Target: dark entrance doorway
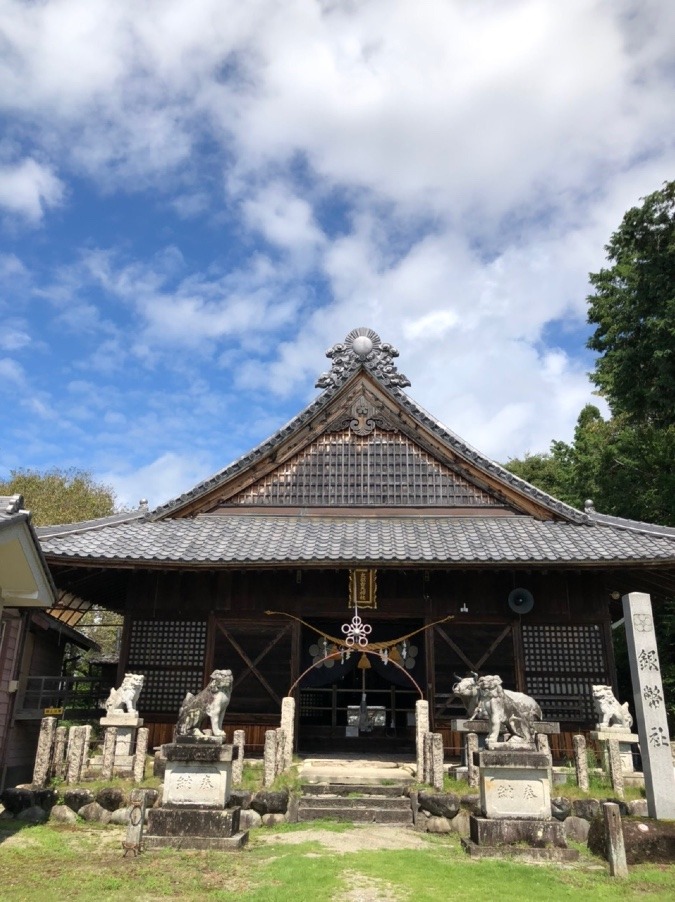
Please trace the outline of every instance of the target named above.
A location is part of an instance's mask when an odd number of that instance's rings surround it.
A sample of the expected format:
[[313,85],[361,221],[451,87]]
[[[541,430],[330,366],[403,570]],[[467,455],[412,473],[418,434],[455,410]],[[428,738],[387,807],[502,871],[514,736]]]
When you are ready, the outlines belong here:
[[[323,637],[304,627],[301,632],[301,672],[309,668],[299,685],[299,752],[401,753],[414,751],[415,733],[414,721],[415,703],[419,695],[414,683],[425,686],[424,634],[420,633],[396,645],[389,653],[390,658],[376,653],[364,654],[361,649],[329,660],[322,660],[335,649],[329,637],[342,637],[340,620],[313,620],[312,625],[322,632]],[[422,620],[377,620],[368,612],[363,618],[373,626],[370,642],[375,643],[398,639],[421,628]]]

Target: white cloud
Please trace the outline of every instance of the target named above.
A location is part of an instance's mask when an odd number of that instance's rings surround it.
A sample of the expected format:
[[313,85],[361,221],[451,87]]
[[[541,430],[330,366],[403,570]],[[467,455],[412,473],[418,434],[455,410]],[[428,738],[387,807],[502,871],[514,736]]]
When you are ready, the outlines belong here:
[[113,486],[120,506],[136,509],[141,499],[147,500],[151,509],[156,507],[175,497],[202,479],[209,475],[209,465],[202,455],[166,453],[158,457],[150,463],[134,471],[114,470],[97,475],[100,482]]
[[[73,418],[100,415],[102,433],[94,438],[108,452],[136,454],[145,437],[173,449],[164,457],[153,443],[154,464],[139,472],[165,498],[193,479],[183,447],[171,443],[198,408],[206,417],[234,415],[211,386],[237,392],[254,423],[273,422],[277,406],[307,389],[326,364],[321,352],[357,325],[371,326],[401,349],[400,367],[412,380],[411,394],[470,442],[499,458],[547,448],[551,438],[569,438],[580,407],[592,398],[586,353],[565,347],[562,331],[551,338],[551,323],[583,331],[588,273],[602,266],[606,241],[627,207],[672,176],[675,154],[672,120],[671,36],[675,31],[675,5],[653,0],[567,0],[475,0],[364,0],[360,2],[185,0],[58,0],[34,4],[0,0],[0,26],[6,36],[0,68],[0,106],[10,124],[11,156],[0,170],[0,207],[35,224],[49,219],[44,213],[78,194],[64,182],[76,178],[113,201],[122,192],[158,202],[166,214],[166,251],[151,256],[163,235],[99,237],[93,224],[91,243],[43,280],[27,272],[17,257],[5,257],[9,286],[2,304],[12,312],[17,283],[40,285],[33,294],[52,305],[51,338],[69,346],[63,372],[89,371],[103,387],[71,399]],[[134,416],[140,390],[115,380],[141,381],[152,371],[165,381],[151,386],[157,407]],[[154,491],[141,487],[126,461],[109,466],[132,503]],[[26,334],[19,328],[4,333],[5,351],[18,350]],[[192,386],[189,402],[163,383],[173,380]],[[198,237],[179,233],[176,214],[188,220]],[[58,379],[54,366],[42,380]]]
[[30,157],[18,163],[0,166],[0,207],[10,213],[17,214],[34,223],[38,223],[47,209],[57,206],[61,203],[64,195],[64,185],[49,166],[42,165]]
[[21,350],[31,344],[31,338],[25,321],[17,319],[8,319],[0,332],[0,349],[11,352]]
[[25,383],[25,371],[21,365],[11,358],[0,358],[0,377],[5,380],[14,385],[23,387]]
[[267,185],[242,203],[244,216],[250,226],[260,231],[267,241],[279,247],[296,251],[301,251],[324,244],[325,237],[315,221],[311,205],[305,200],[292,193],[288,185],[278,182]]

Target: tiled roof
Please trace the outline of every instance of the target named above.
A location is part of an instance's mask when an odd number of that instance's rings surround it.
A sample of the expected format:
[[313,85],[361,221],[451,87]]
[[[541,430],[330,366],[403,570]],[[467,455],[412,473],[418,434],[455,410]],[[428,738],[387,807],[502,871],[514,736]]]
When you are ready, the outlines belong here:
[[178,563],[188,565],[328,565],[358,563],[376,565],[397,564],[498,564],[537,563],[568,564],[675,563],[675,538],[599,524],[582,525],[538,520],[526,516],[504,517],[384,516],[377,518],[353,516],[224,515],[220,514],[187,519],[131,522],[76,534],[55,536],[42,539],[43,550],[50,560],[69,559],[136,564]]

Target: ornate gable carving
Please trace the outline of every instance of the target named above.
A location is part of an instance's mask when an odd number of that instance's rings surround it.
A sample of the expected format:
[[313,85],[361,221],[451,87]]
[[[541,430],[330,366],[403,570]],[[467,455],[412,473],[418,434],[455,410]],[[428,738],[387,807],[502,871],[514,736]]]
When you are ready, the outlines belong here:
[[321,374],[316,383],[316,387],[325,389],[339,385],[361,366],[370,371],[380,382],[389,387],[403,388],[411,384],[405,375],[399,373],[393,361],[400,353],[390,344],[382,342],[378,334],[371,329],[364,327],[359,327],[348,334],[343,342],[338,343],[326,351],[326,356],[332,360],[331,371]]
[[376,427],[383,431],[398,431],[397,427],[392,423],[384,413],[381,405],[368,393],[362,392],[351,405],[348,413],[332,422],[325,432],[340,432],[349,429],[357,436],[366,436],[371,434]]

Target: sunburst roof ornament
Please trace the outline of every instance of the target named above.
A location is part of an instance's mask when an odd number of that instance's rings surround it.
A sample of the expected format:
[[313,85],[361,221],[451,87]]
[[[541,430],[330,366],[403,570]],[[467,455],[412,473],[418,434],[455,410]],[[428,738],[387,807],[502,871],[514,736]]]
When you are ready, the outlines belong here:
[[332,361],[331,371],[321,374],[316,383],[317,388],[325,389],[338,385],[361,366],[369,370],[382,382],[389,387],[403,388],[411,384],[405,375],[399,373],[392,360],[400,355],[398,350],[388,343],[383,343],[376,332],[366,327],[360,327],[351,331],[342,343],[337,343],[325,353]]

